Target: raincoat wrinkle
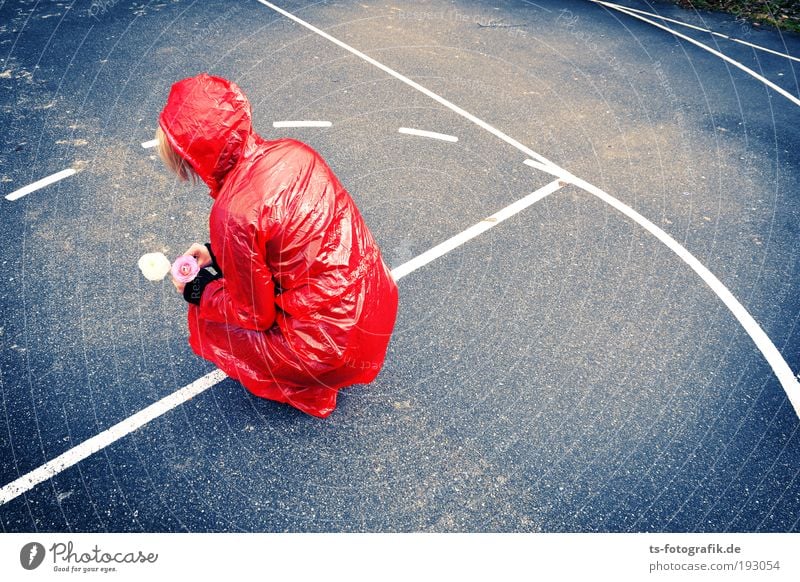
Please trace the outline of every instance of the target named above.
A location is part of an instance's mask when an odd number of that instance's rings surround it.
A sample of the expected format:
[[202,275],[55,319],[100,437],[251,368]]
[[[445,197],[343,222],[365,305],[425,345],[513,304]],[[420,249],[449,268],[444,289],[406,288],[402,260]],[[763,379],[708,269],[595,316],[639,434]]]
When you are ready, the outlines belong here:
[[158,121],[170,144],[208,186],[214,201],[209,218],[210,244],[223,276],[205,286],[199,305],[189,305],[189,343],[196,354],[211,361],[257,396],[284,402],[314,416],[327,417],[335,408],[338,389],[351,384],[372,382],[382,367],[398,309],[398,290],[374,239],[352,199],[320,155],[309,146],[293,139],[265,140],[253,131],[249,101],[234,83],[204,74],[175,83]]

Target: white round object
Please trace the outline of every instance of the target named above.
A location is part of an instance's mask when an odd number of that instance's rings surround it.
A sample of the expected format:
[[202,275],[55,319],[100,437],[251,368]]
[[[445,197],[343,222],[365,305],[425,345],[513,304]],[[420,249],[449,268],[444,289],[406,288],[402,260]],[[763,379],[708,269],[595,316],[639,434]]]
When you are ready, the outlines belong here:
[[149,253],[142,255],[138,262],[138,265],[144,276],[151,281],[158,281],[163,280],[166,275],[170,270],[171,266],[170,262],[164,254],[159,252],[155,253]]

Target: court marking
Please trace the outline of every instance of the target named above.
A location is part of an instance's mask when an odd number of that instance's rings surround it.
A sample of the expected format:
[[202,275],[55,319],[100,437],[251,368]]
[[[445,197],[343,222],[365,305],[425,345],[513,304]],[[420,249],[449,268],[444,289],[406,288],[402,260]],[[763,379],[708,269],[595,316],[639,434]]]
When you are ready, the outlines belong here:
[[147,423],[220,382],[227,376],[221,370],[215,370],[149,406],[144,409],[70,449],[34,470],[11,482],[0,489],[0,506],[15,498],[93,454],[101,450]]
[[[86,440],[37,468],[7,484],[0,489],[0,507],[41,483],[51,478],[171,410],[219,383],[227,377],[221,370],[217,369],[167,396],[93,437]],[[556,180],[516,201],[476,224],[391,271],[393,278],[397,281],[509,218],[547,196],[567,185],[564,181]]]
[[408,274],[418,269],[492,228],[501,222],[516,214],[552,193],[567,185],[563,180],[556,180],[506,207],[476,224],[392,270],[392,275],[396,281]]
[[158,145],[158,141],[157,139],[154,139],[141,143],[141,147],[145,149],[153,148],[154,147]]
[[600,0],[589,0],[592,2],[617,11],[647,23],[672,34],[677,37],[687,41],[720,58],[751,76],[769,87],[789,100],[796,105],[800,107],[800,99],[764,77],[740,62],[702,43],[668,27],[653,21],[645,17],[630,11],[626,8]]
[[446,134],[424,130],[411,128],[401,127],[397,131],[402,134],[424,137],[450,142],[458,142],[458,137]]
[[34,182],[24,187],[14,191],[5,196],[6,200],[13,201],[20,199],[24,196],[77,173],[76,169],[68,168]]
[[303,120],[287,120],[285,121],[277,121],[273,122],[273,128],[308,128],[317,127],[324,128],[331,127],[332,123],[329,121]]
[[560,168],[549,165],[542,164],[532,159],[526,159],[523,163],[528,166],[539,170],[557,177],[562,178],[569,180],[570,176],[562,170]]
[[734,37],[725,34],[660,15],[629,7],[606,2],[605,4],[611,7],[622,8],[628,11],[638,13],[647,16],[651,16],[661,20],[713,35],[727,40],[745,45],[755,49],[770,53],[785,58],[800,62],[800,58],[784,53]]

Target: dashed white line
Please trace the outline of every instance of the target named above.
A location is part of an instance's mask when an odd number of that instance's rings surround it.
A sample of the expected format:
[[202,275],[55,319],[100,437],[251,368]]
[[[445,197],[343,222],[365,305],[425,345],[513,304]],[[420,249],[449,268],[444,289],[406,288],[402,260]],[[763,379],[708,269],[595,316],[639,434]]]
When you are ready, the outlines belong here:
[[[766,47],[745,41],[741,39],[684,22],[666,17],[658,14],[648,12],[638,9],[606,2],[605,5],[616,8],[622,8],[628,11],[633,12],[647,16],[651,16],[661,20],[713,35],[727,40],[745,45],[755,49],[800,62],[800,58],[784,53],[770,49]],[[601,4],[596,0],[591,0]]]
[[288,120],[284,121],[277,121],[273,122],[273,128],[307,128],[318,127],[322,128],[331,127],[332,123],[329,121],[301,120]]
[[72,175],[76,173],[75,169],[70,168],[58,172],[12,192],[5,196],[6,200],[14,201],[28,194]]
[[157,139],[153,139],[145,142],[142,142],[141,145],[142,148],[147,149],[152,148],[158,145],[158,141]]
[[630,11],[625,7],[599,0],[590,0],[593,2],[621,12],[672,34],[705,50],[738,68],[763,83],[788,99],[796,105],[800,106],[800,99],[759,74],[743,64],[712,48],[683,34],[643,16]]
[[482,128],[531,157],[545,164],[551,164],[551,162],[536,152],[475,116],[425,87],[334,37],[296,16],[265,0],[257,0],[263,5],[281,14],[362,59],[422,93]]
[[450,135],[424,130],[402,127],[398,128],[399,133],[410,135],[430,138],[450,142],[458,142],[458,137]]
[[154,419],[204,391],[223,380],[226,376],[221,370],[215,370],[104,431],[74,447],[43,465],[6,485],[0,491],[0,506],[8,502],[77,463],[102,449]]
[[[645,228],[671,249],[704,280],[736,317],[773,370],[793,407],[796,415],[800,418],[800,383],[780,353],[758,324],[722,283],[686,249],[661,229],[629,207],[605,192],[572,174],[498,129],[414,81],[287,11],[265,0],[257,0],[263,5],[299,24],[431,98],[461,116],[469,120],[525,154],[541,165],[557,172],[566,180],[603,200]],[[673,33],[717,55],[758,78],[799,105],[800,101],[753,71],[705,45],[633,13],[626,13]]]

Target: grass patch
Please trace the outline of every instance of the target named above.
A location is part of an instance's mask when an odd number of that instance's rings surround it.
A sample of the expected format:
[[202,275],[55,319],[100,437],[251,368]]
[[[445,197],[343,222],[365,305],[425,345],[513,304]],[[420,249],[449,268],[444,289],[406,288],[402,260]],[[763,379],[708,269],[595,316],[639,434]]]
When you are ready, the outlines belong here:
[[800,33],[800,0],[677,0],[677,4],[687,8],[692,8],[704,10],[722,11],[755,24],[768,24],[784,30]]

